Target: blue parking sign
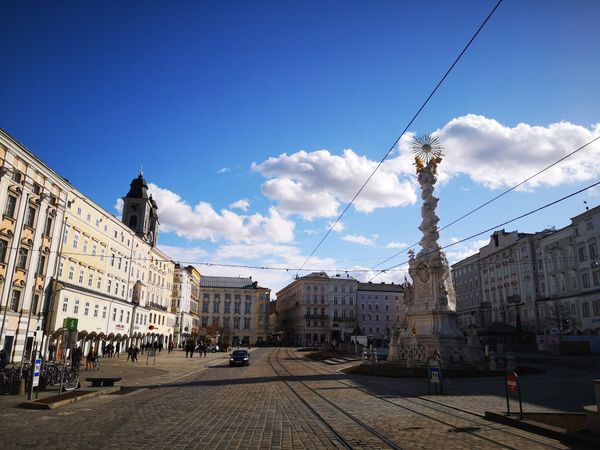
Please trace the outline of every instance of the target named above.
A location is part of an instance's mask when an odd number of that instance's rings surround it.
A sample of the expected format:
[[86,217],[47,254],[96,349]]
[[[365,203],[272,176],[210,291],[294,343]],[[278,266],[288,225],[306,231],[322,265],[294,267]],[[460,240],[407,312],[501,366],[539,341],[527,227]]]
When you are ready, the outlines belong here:
[[430,383],[437,384],[439,384],[441,380],[441,369],[438,367],[429,367],[429,379]]

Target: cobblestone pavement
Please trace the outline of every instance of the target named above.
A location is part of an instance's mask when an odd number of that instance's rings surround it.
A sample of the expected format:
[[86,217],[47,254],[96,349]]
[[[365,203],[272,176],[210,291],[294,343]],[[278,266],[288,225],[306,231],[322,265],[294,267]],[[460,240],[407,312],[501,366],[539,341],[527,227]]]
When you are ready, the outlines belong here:
[[[423,397],[423,380],[394,380],[346,375],[338,372],[339,368],[304,360],[302,354],[290,349],[261,348],[252,350],[252,366],[229,368],[226,354],[213,354],[209,358],[190,361],[177,354],[146,371],[141,366],[123,382],[130,387],[126,395],[107,395],[52,411],[25,410],[1,404],[2,448],[123,448],[298,449],[344,448],[335,431],[347,439],[351,448],[391,448],[363,427],[361,423],[390,439],[398,448],[433,449],[513,448],[517,449],[570,448],[563,443],[490,422],[457,408],[479,412],[496,408],[498,396],[487,392],[493,381],[486,379],[459,380],[448,389],[470,389],[471,394]],[[115,372],[135,371],[123,361],[105,362],[101,372],[113,365]],[[341,412],[337,407],[360,421],[360,424]],[[272,366],[268,361],[278,359]],[[478,389],[482,381],[484,390]]]

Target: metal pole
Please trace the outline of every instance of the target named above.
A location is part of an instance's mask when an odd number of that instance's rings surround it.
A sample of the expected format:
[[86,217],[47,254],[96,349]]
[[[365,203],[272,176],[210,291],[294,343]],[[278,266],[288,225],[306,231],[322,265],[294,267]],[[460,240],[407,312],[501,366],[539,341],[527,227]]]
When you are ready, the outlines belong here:
[[519,397],[519,402],[520,416],[520,420],[523,420],[524,416],[523,418],[522,401],[521,390],[520,386],[520,382],[518,377],[515,373],[515,376],[517,381],[517,385]]
[[[28,334],[30,323],[32,312],[31,303],[30,305],[27,324],[25,335],[25,344],[23,348],[22,357],[20,367],[20,373],[22,377],[25,355],[27,344]],[[35,358],[34,343],[33,341],[32,343],[32,353]],[[34,340],[35,342],[35,334],[37,333],[34,333]],[[33,297],[32,299],[32,303],[33,303]],[[35,297],[35,292],[34,295]]]
[[507,381],[508,375],[506,375],[505,378],[505,391],[507,407],[507,416],[510,416],[509,396]]

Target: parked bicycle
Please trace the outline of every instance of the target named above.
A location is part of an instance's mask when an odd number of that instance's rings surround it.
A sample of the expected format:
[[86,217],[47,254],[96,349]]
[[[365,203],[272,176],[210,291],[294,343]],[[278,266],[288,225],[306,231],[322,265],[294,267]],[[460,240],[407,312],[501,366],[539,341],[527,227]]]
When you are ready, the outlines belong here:
[[45,381],[46,385],[51,386],[60,386],[61,382],[61,374],[63,374],[63,390],[70,391],[76,389],[79,385],[79,371],[77,367],[74,367],[68,362],[64,364],[60,362],[48,362],[44,364],[42,371],[41,376]]

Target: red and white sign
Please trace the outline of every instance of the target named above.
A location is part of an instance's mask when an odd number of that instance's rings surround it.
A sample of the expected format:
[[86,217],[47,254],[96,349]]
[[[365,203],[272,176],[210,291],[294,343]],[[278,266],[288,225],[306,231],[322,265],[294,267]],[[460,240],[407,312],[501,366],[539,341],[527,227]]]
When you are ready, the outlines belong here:
[[512,373],[507,375],[506,379],[506,383],[507,387],[510,392],[517,392],[519,388],[516,374]]

